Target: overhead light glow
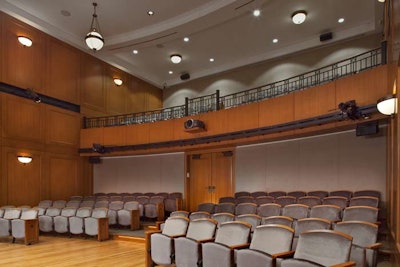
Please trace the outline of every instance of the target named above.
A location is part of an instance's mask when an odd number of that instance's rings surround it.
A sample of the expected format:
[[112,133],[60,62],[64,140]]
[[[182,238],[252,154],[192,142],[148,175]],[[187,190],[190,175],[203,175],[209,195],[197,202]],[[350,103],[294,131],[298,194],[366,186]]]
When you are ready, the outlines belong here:
[[307,14],[305,11],[301,10],[302,11],[296,11],[296,12],[292,14],[292,20],[294,24],[301,24],[305,21]]
[[32,157],[26,156],[19,156],[17,157],[19,162],[25,164],[27,164],[31,162],[32,161]]
[[182,60],[182,56],[177,54],[173,54],[175,55],[171,55],[170,58],[172,62],[172,63],[177,64],[181,62]]
[[274,43],[278,43],[279,40],[276,38],[271,41]]
[[173,74],[173,71],[170,71],[167,73],[172,74]]
[[345,19],[343,18],[339,18],[338,21],[338,23],[343,23]]
[[184,42],[189,42],[190,38],[189,40],[189,37],[185,37],[183,38]]
[[255,9],[253,12],[253,16],[257,17],[260,16],[261,12],[259,9]]
[[155,14],[154,11],[150,10],[146,13],[150,16],[153,16]]
[[23,36],[18,36],[18,40],[22,45],[27,47],[31,47],[33,42],[32,41],[30,38]]
[[210,58],[209,60],[210,62],[214,62],[216,60],[214,58]]
[[132,51],[134,55],[135,54],[138,54],[138,49],[137,51],[136,49]]
[[114,78],[114,83],[118,86],[122,85],[123,83],[123,81],[119,78]]

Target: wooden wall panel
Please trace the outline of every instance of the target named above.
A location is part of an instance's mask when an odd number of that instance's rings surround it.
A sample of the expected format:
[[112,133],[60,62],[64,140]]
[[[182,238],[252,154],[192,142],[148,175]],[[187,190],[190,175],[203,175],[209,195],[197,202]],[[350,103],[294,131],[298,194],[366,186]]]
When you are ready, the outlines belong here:
[[343,78],[336,81],[336,105],[342,102],[345,102],[351,100],[356,100],[356,104],[359,106],[367,105],[372,103],[376,103],[378,99],[386,95],[391,93],[391,89],[387,82],[387,67],[388,66],[384,65],[367,71],[362,72],[358,74]]
[[126,132],[125,127],[107,127],[103,129],[103,139],[105,144],[114,145],[125,145],[127,144],[126,139]]
[[174,132],[173,123],[170,121],[162,121],[157,123],[153,123],[149,125],[149,138],[150,140],[154,140],[156,142],[160,142],[173,140],[174,136]]
[[130,91],[129,97],[130,95],[129,100],[127,105],[128,111],[128,113],[134,113],[146,111],[146,94],[145,90],[143,86],[144,84],[145,83],[136,78],[132,78],[130,81],[130,86],[129,93]]
[[46,142],[51,143],[74,146],[79,146],[80,128],[80,115],[76,113],[66,111],[53,107],[46,107],[46,118],[47,116],[46,125]]
[[75,49],[55,39],[50,38],[48,46],[48,73],[47,77],[46,94],[55,98],[64,100],[71,103],[80,104],[80,99],[79,81],[80,73],[80,58],[78,50]]
[[28,205],[35,206],[41,200],[41,172],[43,161],[41,153],[29,153],[33,158],[32,162],[28,164],[22,164],[17,159],[18,151],[11,149],[6,149],[5,154],[6,163],[5,168],[6,168],[5,175],[7,182],[7,203],[18,206],[21,205]]
[[[44,35],[40,32],[14,19],[4,16],[2,17],[3,29],[2,42],[3,47],[1,54],[2,65],[7,67],[2,68],[2,80],[6,83],[23,88],[29,88],[37,92],[43,93],[44,78],[43,71],[45,68],[45,49],[44,51],[45,43]],[[33,45],[30,47],[24,47],[16,38],[21,35],[28,37],[33,41]]]
[[24,99],[9,95],[5,95],[5,103],[3,111],[3,117],[4,125],[7,126],[3,128],[4,137],[8,138],[12,138],[23,139],[31,141],[44,141],[43,122],[40,117],[44,114],[42,109],[44,106],[36,103],[30,100]]
[[[337,108],[335,98],[336,95],[335,90],[335,82],[326,84],[310,88],[294,93],[294,120],[299,120],[317,116],[321,114],[326,114],[336,112]],[[314,100],[318,99],[318,101]]]
[[54,200],[59,199],[64,199],[69,200],[70,196],[75,194],[78,190],[77,186],[78,182],[78,157],[69,157],[61,155],[50,155],[49,160],[49,171],[50,193],[50,198]]
[[99,60],[92,58],[88,56],[82,56],[81,59],[81,105],[85,106],[90,109],[104,112],[106,109],[106,91],[104,85],[103,79],[104,75],[104,64]]
[[227,132],[232,132],[241,130],[246,129],[253,129],[259,127],[259,108],[257,104],[250,104],[234,108],[232,108],[229,110],[227,118],[228,124]]
[[146,124],[133,125],[125,127],[126,131],[126,140],[127,144],[145,144],[150,142],[149,135],[149,123],[144,123]]
[[104,144],[104,133],[103,128],[92,128],[90,129],[82,129],[80,132],[80,141],[81,147],[92,147],[92,144],[95,143]]
[[[114,68],[109,67],[106,71],[105,83],[107,94],[107,110],[109,114],[124,114],[128,113],[127,107],[128,97],[128,92],[127,87],[130,81],[128,81],[126,75],[121,71]],[[120,86],[115,85],[114,80],[113,82],[114,77],[119,78],[123,80],[123,84]]]
[[163,106],[162,101],[163,97],[162,90],[148,84],[147,83],[145,87],[144,87],[146,90],[146,110],[153,110],[162,109]]
[[282,123],[290,122],[294,120],[294,93],[286,95],[269,99],[259,102],[259,121],[260,127],[265,126],[269,126],[277,124]]

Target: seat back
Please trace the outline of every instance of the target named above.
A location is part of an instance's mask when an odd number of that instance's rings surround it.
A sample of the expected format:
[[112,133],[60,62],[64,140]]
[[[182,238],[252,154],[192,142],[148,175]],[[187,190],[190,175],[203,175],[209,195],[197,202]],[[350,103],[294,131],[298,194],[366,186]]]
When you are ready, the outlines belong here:
[[68,207],[64,207],[66,208],[62,209],[61,214],[61,216],[68,217],[75,216],[76,214],[77,209],[76,208]]
[[64,200],[57,200],[53,202],[52,205],[54,207],[59,208],[61,209],[65,207],[67,202]]
[[378,199],[382,198],[381,197],[381,193],[379,191],[375,190],[358,190],[360,191],[356,191],[353,193],[353,197],[367,196],[379,198]]
[[343,212],[343,221],[364,221],[374,223],[376,223],[378,219],[378,213],[379,209],[377,208],[366,206],[354,206],[350,207],[347,207]]
[[263,191],[254,191],[256,192],[252,192],[249,194],[255,198],[262,196],[267,196],[267,192]]
[[256,214],[257,212],[257,205],[254,203],[239,203],[241,204],[237,204],[235,208],[235,215],[252,214]]
[[106,218],[108,213],[108,209],[106,208],[96,208],[92,210],[91,217],[96,218]]
[[135,201],[128,201],[130,202],[125,202],[123,208],[123,209],[128,210],[138,210],[139,208],[139,202]]
[[349,259],[352,242],[352,237],[344,233],[331,230],[313,230],[301,233],[294,256],[295,259],[299,259],[308,260],[324,266],[330,266],[347,262]]
[[124,202],[135,201],[136,199],[137,198],[132,195],[126,195],[122,197],[122,201]]
[[352,198],[353,192],[348,190],[338,190],[334,191],[331,191],[329,194],[329,196],[339,196],[346,197],[349,201]]
[[215,234],[217,227],[218,222],[216,220],[208,218],[203,218],[199,219],[196,219],[190,222],[187,230],[186,237],[199,241],[201,240],[205,240],[213,238]]
[[89,217],[91,216],[92,210],[91,208],[87,207],[82,207],[78,209],[75,216],[78,217],[82,218]]
[[342,209],[346,208],[348,205],[348,201],[347,197],[339,196],[331,196],[323,198],[322,203],[324,205],[334,205],[338,206]]
[[299,197],[303,197],[307,195],[308,194],[304,191],[291,191],[287,193],[287,196],[292,196],[296,198],[297,200]]
[[274,203],[274,198],[271,196],[259,196],[255,198],[255,201],[258,206],[262,205],[263,204]]
[[295,226],[295,231],[293,239],[292,248],[292,250],[295,250],[297,246],[298,240],[299,237],[301,233],[312,230],[330,230],[331,228],[331,222],[328,220],[320,218],[304,218],[298,220]]
[[305,196],[303,197],[299,197],[297,201],[298,204],[303,204],[309,206],[310,208],[317,205],[321,205],[322,203],[322,199],[316,196]]
[[3,218],[8,220],[17,219],[19,218],[21,214],[21,210],[17,208],[7,208],[4,213]]
[[293,204],[285,206],[282,209],[282,215],[290,217],[294,219],[298,219],[307,218],[309,214],[309,208],[307,205],[299,204]]
[[41,200],[38,205],[38,207],[47,208],[51,207],[52,205],[52,200]]
[[235,212],[235,204],[231,202],[223,202],[225,203],[220,203],[215,206],[215,213],[230,213],[234,214]]
[[163,196],[153,195],[155,196],[151,196],[149,200],[149,203],[153,204],[164,203],[164,198]]
[[255,201],[254,197],[250,196],[241,196],[236,198],[236,202],[235,202],[236,204],[245,203],[255,203]]
[[329,196],[329,192],[327,191],[320,190],[316,190],[314,191],[309,191],[307,194],[307,196],[315,196],[321,198],[319,199],[323,199],[325,197]]
[[310,217],[315,218],[321,218],[326,219],[332,222],[340,221],[341,219],[341,213],[342,209],[338,206],[332,205],[319,205],[312,207],[310,211]]
[[57,216],[61,214],[61,209],[59,208],[54,207],[50,207],[46,209],[45,215],[52,217],[53,217]]
[[189,224],[189,219],[186,217],[181,217],[177,216],[175,217],[169,217],[165,222],[162,232],[162,234],[169,236],[185,235]]
[[211,216],[209,212],[199,211],[194,212],[190,213],[189,217],[190,221],[191,221],[204,218],[210,218]]
[[95,204],[95,201],[93,200],[84,200],[80,203],[80,207],[86,207],[93,208]]
[[276,197],[275,199],[275,203],[281,205],[283,207],[287,205],[295,204],[297,200],[296,197],[290,196],[279,196],[281,197]]
[[236,217],[236,221],[240,221],[249,223],[250,225],[251,223],[251,231],[254,231],[255,228],[261,224],[262,217],[258,215],[254,214],[245,214],[237,216]]
[[182,210],[178,210],[180,211],[175,211],[171,212],[170,217],[189,217],[189,212]]
[[125,202],[119,201],[113,201],[109,203],[109,207],[107,207],[111,210],[118,210],[123,209],[124,203]]
[[21,213],[20,219],[25,220],[36,219],[38,216],[38,210],[34,209],[26,209],[28,210],[23,210]]
[[235,198],[230,196],[225,196],[227,197],[220,197],[218,203],[235,203],[236,201],[236,199]]
[[270,191],[272,192],[268,192],[268,196],[271,196],[275,198],[283,196],[286,196],[286,192],[284,191]]
[[210,213],[210,214],[214,213],[214,209],[215,205],[214,203],[200,203],[198,206],[197,211],[201,211]]
[[150,199],[150,197],[149,196],[141,195],[142,196],[137,196],[136,199],[137,202],[139,202],[139,204],[143,204],[141,205],[148,204]]
[[71,200],[66,203],[66,207],[70,207],[79,208],[81,201],[79,200]]
[[350,199],[349,207],[350,206],[368,206],[378,208],[379,204],[379,198],[375,197],[367,196],[360,196],[358,197],[354,197]]
[[226,222],[233,221],[235,217],[232,213],[215,213],[212,215],[212,219],[216,220],[218,224],[217,225],[218,229],[222,223]]
[[257,214],[261,216],[262,217],[279,216],[281,213],[281,205],[273,203],[267,203],[269,204],[264,204],[260,205],[257,209]]
[[109,206],[109,201],[107,200],[97,200],[95,203],[94,207],[97,208],[108,208]]
[[262,223],[263,225],[272,224],[277,224],[286,226],[291,227],[293,226],[293,218],[285,216],[272,216],[268,217],[263,217],[262,219]]
[[235,192],[234,197],[235,198],[237,198],[245,196],[251,196],[250,192],[244,191],[238,191],[240,192]]
[[215,239],[215,242],[223,244],[227,246],[233,246],[238,245],[245,244],[249,242],[250,235],[251,225],[245,222],[235,221],[232,221],[228,222],[222,223],[217,231]]
[[250,246],[250,249],[261,251],[271,255],[272,254],[276,254],[282,252],[290,251],[293,237],[294,233],[293,229],[289,227],[281,225],[276,225],[270,224],[272,225],[263,225],[257,226],[254,231]]

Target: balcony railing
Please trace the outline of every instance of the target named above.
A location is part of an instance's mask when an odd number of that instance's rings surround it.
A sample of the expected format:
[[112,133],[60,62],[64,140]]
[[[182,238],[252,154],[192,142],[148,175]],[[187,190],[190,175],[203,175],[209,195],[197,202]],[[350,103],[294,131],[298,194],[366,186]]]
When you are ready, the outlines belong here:
[[214,111],[224,108],[229,108],[260,101],[265,99],[287,94],[310,87],[319,85],[381,65],[386,63],[386,48],[383,44],[381,48],[375,49],[345,60],[302,74],[280,81],[275,82],[255,88],[224,96],[220,96],[218,90],[213,94],[190,99],[186,97],[184,105],[167,108],[163,109],[123,115],[91,118],[84,118],[84,123],[83,128],[90,128],[136,124],[146,123],[173,119]]

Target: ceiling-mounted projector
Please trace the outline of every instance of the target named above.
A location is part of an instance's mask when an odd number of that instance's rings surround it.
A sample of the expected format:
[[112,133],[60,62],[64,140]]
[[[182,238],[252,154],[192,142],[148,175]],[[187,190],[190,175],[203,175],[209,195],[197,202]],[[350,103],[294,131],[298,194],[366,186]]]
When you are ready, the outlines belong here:
[[205,126],[204,122],[199,120],[194,119],[190,119],[184,122],[184,127],[186,131],[203,131],[205,130]]

